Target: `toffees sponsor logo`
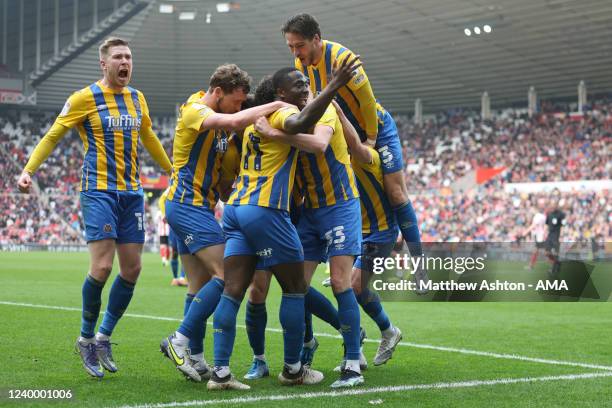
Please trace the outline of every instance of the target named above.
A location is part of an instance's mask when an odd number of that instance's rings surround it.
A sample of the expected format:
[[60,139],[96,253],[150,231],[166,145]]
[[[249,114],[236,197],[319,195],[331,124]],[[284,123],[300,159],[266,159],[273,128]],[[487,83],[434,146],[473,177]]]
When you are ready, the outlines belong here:
[[106,117],[105,126],[106,130],[114,131],[118,130],[122,131],[127,130],[140,130],[141,123],[141,119],[128,114],[117,116],[110,116],[110,115]]

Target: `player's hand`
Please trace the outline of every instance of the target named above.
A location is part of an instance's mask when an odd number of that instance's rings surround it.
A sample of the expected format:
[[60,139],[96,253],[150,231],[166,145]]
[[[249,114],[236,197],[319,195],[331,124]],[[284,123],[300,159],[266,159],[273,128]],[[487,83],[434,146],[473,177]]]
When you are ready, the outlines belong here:
[[347,84],[357,73],[362,64],[359,60],[360,56],[356,55],[351,58],[345,58],[342,62],[338,68],[336,63],[333,70],[333,80],[328,84],[334,86],[338,89],[343,86]]
[[375,148],[376,142],[376,140],[374,139],[366,138],[366,140],[362,143],[365,145],[372,148]]
[[32,185],[31,177],[29,173],[27,171],[23,171],[18,180],[18,187],[20,192],[23,193],[29,193]]
[[343,117],[344,115],[344,113],[342,109],[338,103],[337,103],[335,99],[331,102],[336,111],[338,115],[338,116]]
[[257,132],[265,137],[271,137],[272,132],[273,134],[273,129],[266,118],[264,117],[259,117],[256,121],[254,125],[255,129]]

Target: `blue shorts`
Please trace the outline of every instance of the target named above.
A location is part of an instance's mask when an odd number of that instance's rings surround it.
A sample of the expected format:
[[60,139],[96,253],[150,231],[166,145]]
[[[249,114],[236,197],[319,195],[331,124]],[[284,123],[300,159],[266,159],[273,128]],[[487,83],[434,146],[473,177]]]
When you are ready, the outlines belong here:
[[298,232],[304,251],[304,259],[309,261],[326,262],[329,257],[344,255],[359,255],[361,248],[361,212],[359,199],[357,198],[326,207],[318,208],[304,208],[298,223]]
[[180,245],[180,241],[178,237],[170,227],[169,229],[168,240],[168,244],[173,250],[178,251],[179,245]]
[[258,256],[257,269],[265,269],[279,264],[303,262],[304,258],[302,247],[295,227],[292,223],[288,211],[250,205],[242,205],[238,206],[226,205],[223,216],[223,227],[227,237],[224,257],[244,255]]
[[87,242],[97,241],[105,239],[115,239],[117,244],[130,243],[144,243],[145,239],[144,214],[144,195],[142,190],[132,191],[97,190],[81,191],[80,196],[81,206],[83,215]]
[[166,200],[166,218],[172,230],[177,236],[179,254],[193,254],[202,249],[210,246],[222,244],[226,241],[222,230],[215,218],[214,213],[210,208]]
[[404,165],[403,164],[402,149],[398,132],[395,122],[389,113],[385,112],[382,118],[382,125],[379,121],[377,141],[375,147],[379,154],[381,159],[383,174],[388,174],[397,172],[403,170]]

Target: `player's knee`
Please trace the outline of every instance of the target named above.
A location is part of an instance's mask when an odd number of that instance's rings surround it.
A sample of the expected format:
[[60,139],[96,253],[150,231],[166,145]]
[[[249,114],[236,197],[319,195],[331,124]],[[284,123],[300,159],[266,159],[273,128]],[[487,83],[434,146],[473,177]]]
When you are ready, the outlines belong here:
[[385,186],[386,192],[392,206],[397,206],[402,204],[408,201],[408,197],[406,189],[402,189],[402,183],[396,183],[394,184]]
[[296,277],[296,279],[292,279],[280,285],[283,293],[290,294],[304,294],[307,292],[308,286],[305,279],[302,277]]
[[331,286],[334,293],[341,293],[352,287],[350,275],[344,274],[335,274],[331,278]]
[[90,275],[95,279],[102,282],[105,282],[111,274],[113,265],[110,263],[98,263],[91,266]]
[[241,300],[242,300],[245,294],[245,290],[239,285],[226,282],[225,284],[224,291],[224,295],[228,296],[234,299]]
[[136,282],[138,278],[142,268],[141,262],[136,262],[134,263],[123,267],[121,271],[121,275],[127,280],[131,282]]
[[255,286],[252,286],[249,295],[249,301],[254,304],[260,304],[265,302],[267,295],[267,291],[261,290],[263,289]]

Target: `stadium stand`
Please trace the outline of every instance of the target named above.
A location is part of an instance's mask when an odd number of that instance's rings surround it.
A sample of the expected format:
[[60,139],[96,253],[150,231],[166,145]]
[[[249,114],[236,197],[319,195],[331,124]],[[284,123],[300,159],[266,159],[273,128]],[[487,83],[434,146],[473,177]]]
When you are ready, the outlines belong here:
[[[406,172],[406,181],[417,211],[424,241],[461,241],[484,240],[509,242],[519,240],[531,220],[538,198],[551,198],[551,193],[511,193],[504,190],[505,183],[612,179],[612,169],[609,147],[612,137],[612,102],[604,100],[593,103],[583,115],[572,114],[573,105],[542,103],[540,113],[530,118],[524,109],[499,110],[492,120],[482,121],[477,112],[462,110],[442,112],[418,125],[405,116],[395,116],[402,141]],[[0,196],[4,216],[0,228],[0,243],[84,244],[78,196],[82,158],[82,145],[75,131],[67,135],[36,175],[37,193],[27,196],[17,195],[16,179],[31,150],[53,121],[54,114],[24,111],[0,118],[0,164],[2,192]],[[609,241],[612,236],[612,207],[609,201],[609,190],[599,192],[575,191],[554,193],[555,200],[561,200],[569,215],[562,239],[568,241]],[[461,179],[480,168],[504,169],[500,175],[482,184],[475,184],[465,191],[453,191],[452,187]],[[154,129],[171,158],[175,120],[169,117],[153,119]],[[147,154],[142,154],[140,159],[142,175],[154,177],[159,175],[159,170]],[[155,221],[156,207],[147,207],[147,243],[155,242]],[[222,211],[220,205],[216,215],[220,218]]]

